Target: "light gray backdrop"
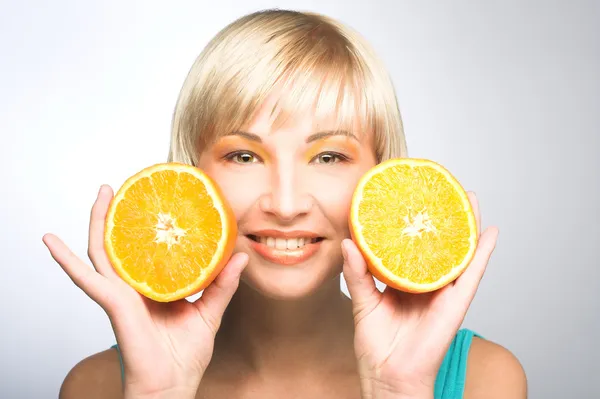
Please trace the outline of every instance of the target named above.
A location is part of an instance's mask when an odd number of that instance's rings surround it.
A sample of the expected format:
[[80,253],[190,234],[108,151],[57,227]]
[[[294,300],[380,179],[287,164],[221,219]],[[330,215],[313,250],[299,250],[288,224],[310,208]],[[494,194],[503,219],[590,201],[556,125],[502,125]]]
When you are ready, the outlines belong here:
[[68,370],[83,357],[111,346],[115,340],[104,312],[77,288],[51,259],[40,238],[48,231],[57,233],[85,259],[89,211],[100,184],[109,183],[116,189],[133,171],[166,159],[171,113],[185,75],[200,50],[217,31],[239,15],[261,8],[277,6],[319,11],[337,17],[357,28],[372,42],[391,70],[404,118],[411,156],[433,158],[450,168],[467,188],[478,192],[485,224],[498,224],[500,231],[499,245],[464,325],[513,350],[523,364],[528,375],[531,398],[597,398],[600,325],[599,263],[600,201],[600,130],[600,7],[598,1],[355,1],[330,0],[277,2],[240,0],[200,1],[72,1],[2,1],[0,16],[0,154],[1,163],[0,232],[0,308],[4,315],[0,335],[0,398],[53,398]]

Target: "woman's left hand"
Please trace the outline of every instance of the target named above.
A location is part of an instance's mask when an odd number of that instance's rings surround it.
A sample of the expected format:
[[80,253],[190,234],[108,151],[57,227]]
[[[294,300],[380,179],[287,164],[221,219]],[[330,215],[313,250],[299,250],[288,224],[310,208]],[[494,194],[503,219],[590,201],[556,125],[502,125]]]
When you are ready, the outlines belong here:
[[[496,244],[499,229],[491,227],[481,234],[476,252],[469,266],[460,277],[448,285],[434,292],[423,294],[409,294],[386,287],[383,293],[378,290],[361,253],[351,240],[345,240],[342,244],[345,259],[343,271],[352,300],[355,325],[355,336],[354,343],[361,381],[362,399],[416,398],[433,399],[436,376],[448,349],[463,320],[477,289]],[[473,193],[468,193],[476,218],[478,231],[480,231],[480,217],[477,199]]]

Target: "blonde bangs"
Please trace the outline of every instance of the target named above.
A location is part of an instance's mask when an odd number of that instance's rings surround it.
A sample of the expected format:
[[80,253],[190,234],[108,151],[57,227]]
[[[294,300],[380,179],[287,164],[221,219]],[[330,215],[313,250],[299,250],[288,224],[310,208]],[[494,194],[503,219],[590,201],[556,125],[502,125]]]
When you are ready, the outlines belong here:
[[297,118],[301,118],[307,115],[314,115],[315,120],[322,125],[313,127],[318,130],[341,130],[350,131],[358,135],[368,129],[367,113],[365,107],[365,101],[360,95],[360,76],[356,76],[357,62],[346,48],[329,48],[318,44],[307,52],[301,53],[289,59],[297,61],[290,64],[282,77],[282,87],[273,112],[273,128],[277,129],[289,123],[295,123]]
[[269,95],[276,93],[276,103],[272,111],[272,128],[277,129],[307,114],[315,114],[315,121],[327,121],[326,129],[351,131],[358,136],[372,131],[378,160],[400,151],[387,149],[389,144],[394,145],[389,128],[397,129],[390,121],[390,108],[376,88],[377,82],[358,48],[340,30],[340,26],[319,15],[307,13],[271,11],[251,14],[236,21],[223,30],[211,41],[192,67],[181,92],[173,119],[172,143],[169,157],[170,161],[196,164],[198,154],[209,144],[223,135],[242,129],[251,123]]

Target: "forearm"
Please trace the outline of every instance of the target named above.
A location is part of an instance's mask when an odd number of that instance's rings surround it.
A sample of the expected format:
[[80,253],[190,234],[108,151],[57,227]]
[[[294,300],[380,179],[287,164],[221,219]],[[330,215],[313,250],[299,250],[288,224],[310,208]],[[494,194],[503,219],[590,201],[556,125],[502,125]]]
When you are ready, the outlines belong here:
[[372,392],[368,394],[362,396],[362,399],[434,399],[433,392],[424,392],[416,394],[411,394],[394,392],[386,391],[379,391],[375,392]]
[[174,388],[153,392],[140,392],[133,389],[128,389],[126,386],[124,393],[124,399],[194,399],[196,396],[196,389],[191,389],[187,387]]
[[125,384],[123,399],[194,399],[201,381],[195,378],[193,379],[187,379],[182,382],[157,386],[148,386],[147,381],[142,385],[133,383]]
[[363,399],[434,399],[434,395],[433,392],[426,391],[422,392],[416,392],[412,393],[406,392],[398,392],[386,390],[375,390],[363,393],[361,397]]
[[381,381],[375,381],[371,379],[361,379],[361,399],[434,399],[434,392],[433,385],[429,384],[418,383],[418,384],[405,382],[401,384],[391,384]]

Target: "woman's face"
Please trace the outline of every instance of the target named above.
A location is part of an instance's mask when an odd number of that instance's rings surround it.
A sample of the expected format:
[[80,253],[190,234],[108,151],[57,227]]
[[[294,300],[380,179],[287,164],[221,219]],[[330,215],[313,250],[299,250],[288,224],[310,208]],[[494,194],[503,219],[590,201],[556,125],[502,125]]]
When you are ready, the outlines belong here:
[[249,263],[241,279],[264,295],[276,298],[298,298],[309,294],[340,273],[342,264],[341,241],[349,236],[348,215],[352,194],[361,176],[376,164],[372,135],[359,132],[332,132],[332,121],[317,121],[311,114],[295,118],[299,122],[272,132],[270,117],[275,98],[270,98],[259,111],[256,119],[242,130],[223,137],[202,152],[198,166],[216,181],[236,215],[239,231],[235,251],[249,254]]

